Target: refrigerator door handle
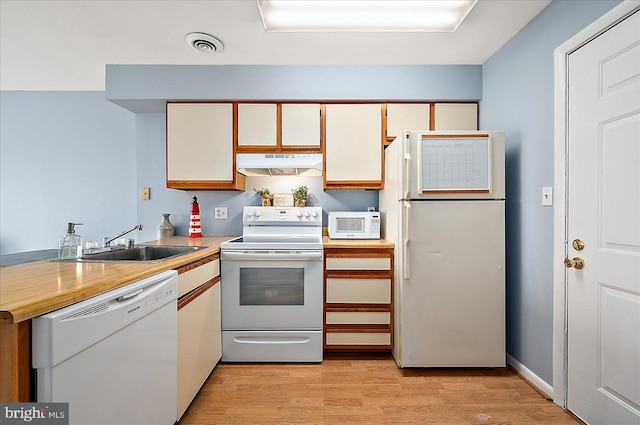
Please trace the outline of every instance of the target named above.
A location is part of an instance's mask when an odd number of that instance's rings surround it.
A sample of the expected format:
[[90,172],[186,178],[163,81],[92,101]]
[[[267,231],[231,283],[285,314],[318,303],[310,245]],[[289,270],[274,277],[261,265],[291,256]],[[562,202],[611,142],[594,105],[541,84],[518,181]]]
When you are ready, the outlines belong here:
[[411,173],[411,157],[409,153],[406,153],[404,159],[405,164],[404,165],[405,172],[404,187],[405,191],[404,195],[404,199],[409,199],[411,194],[411,181],[410,177]]
[[410,179],[411,173],[411,156],[409,148],[410,146],[410,140],[408,134],[404,141],[405,142],[403,146],[404,154],[404,169],[405,173],[404,178],[404,184],[403,188],[404,190],[404,194],[403,199],[409,199],[411,194],[411,177]]
[[411,207],[410,202],[404,200],[403,205],[403,222],[404,226],[403,233],[403,246],[402,257],[403,263],[403,279],[410,279],[410,257],[408,247],[410,240],[409,238],[410,230],[409,212]]

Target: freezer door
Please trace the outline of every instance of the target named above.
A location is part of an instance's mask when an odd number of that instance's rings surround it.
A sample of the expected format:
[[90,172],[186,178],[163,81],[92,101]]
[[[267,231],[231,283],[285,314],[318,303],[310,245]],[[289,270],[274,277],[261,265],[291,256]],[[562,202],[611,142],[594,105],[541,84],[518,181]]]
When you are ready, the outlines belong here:
[[505,365],[505,266],[504,201],[413,201],[405,211],[404,236],[398,260],[396,279],[397,339],[394,355],[400,367],[499,367]]
[[437,132],[433,131],[410,131],[406,156],[409,158],[405,177],[406,191],[405,199],[505,199],[504,177],[505,167],[504,132],[500,131]]

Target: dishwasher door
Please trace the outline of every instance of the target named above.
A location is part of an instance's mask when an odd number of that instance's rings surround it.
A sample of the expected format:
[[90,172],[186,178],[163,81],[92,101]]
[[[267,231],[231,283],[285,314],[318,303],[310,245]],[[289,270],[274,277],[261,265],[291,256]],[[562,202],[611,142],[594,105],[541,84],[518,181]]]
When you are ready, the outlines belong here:
[[177,271],[168,271],[33,319],[33,366],[37,371],[37,402],[69,402],[69,424],[172,424],[176,421],[177,379]]

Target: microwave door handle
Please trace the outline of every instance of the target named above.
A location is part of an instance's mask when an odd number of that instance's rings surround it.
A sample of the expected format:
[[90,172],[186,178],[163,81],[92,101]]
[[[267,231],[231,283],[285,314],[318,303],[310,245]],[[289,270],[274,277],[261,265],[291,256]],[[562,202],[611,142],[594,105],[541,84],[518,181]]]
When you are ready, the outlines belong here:
[[403,277],[405,280],[410,279],[410,259],[409,250],[408,250],[410,241],[409,237],[410,231],[410,222],[409,220],[410,216],[409,212],[411,207],[410,202],[406,201],[403,201],[403,228],[403,249],[402,253],[403,267]]

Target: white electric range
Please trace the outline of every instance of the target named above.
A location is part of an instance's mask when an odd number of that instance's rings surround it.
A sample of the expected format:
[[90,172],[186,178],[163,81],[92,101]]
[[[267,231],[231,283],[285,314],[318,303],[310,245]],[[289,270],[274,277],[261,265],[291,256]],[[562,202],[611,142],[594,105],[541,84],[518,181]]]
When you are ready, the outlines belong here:
[[222,339],[223,349],[222,362],[322,362],[323,249],[322,240],[322,209],[318,207],[252,207],[243,208],[243,237],[221,243],[221,267]]

